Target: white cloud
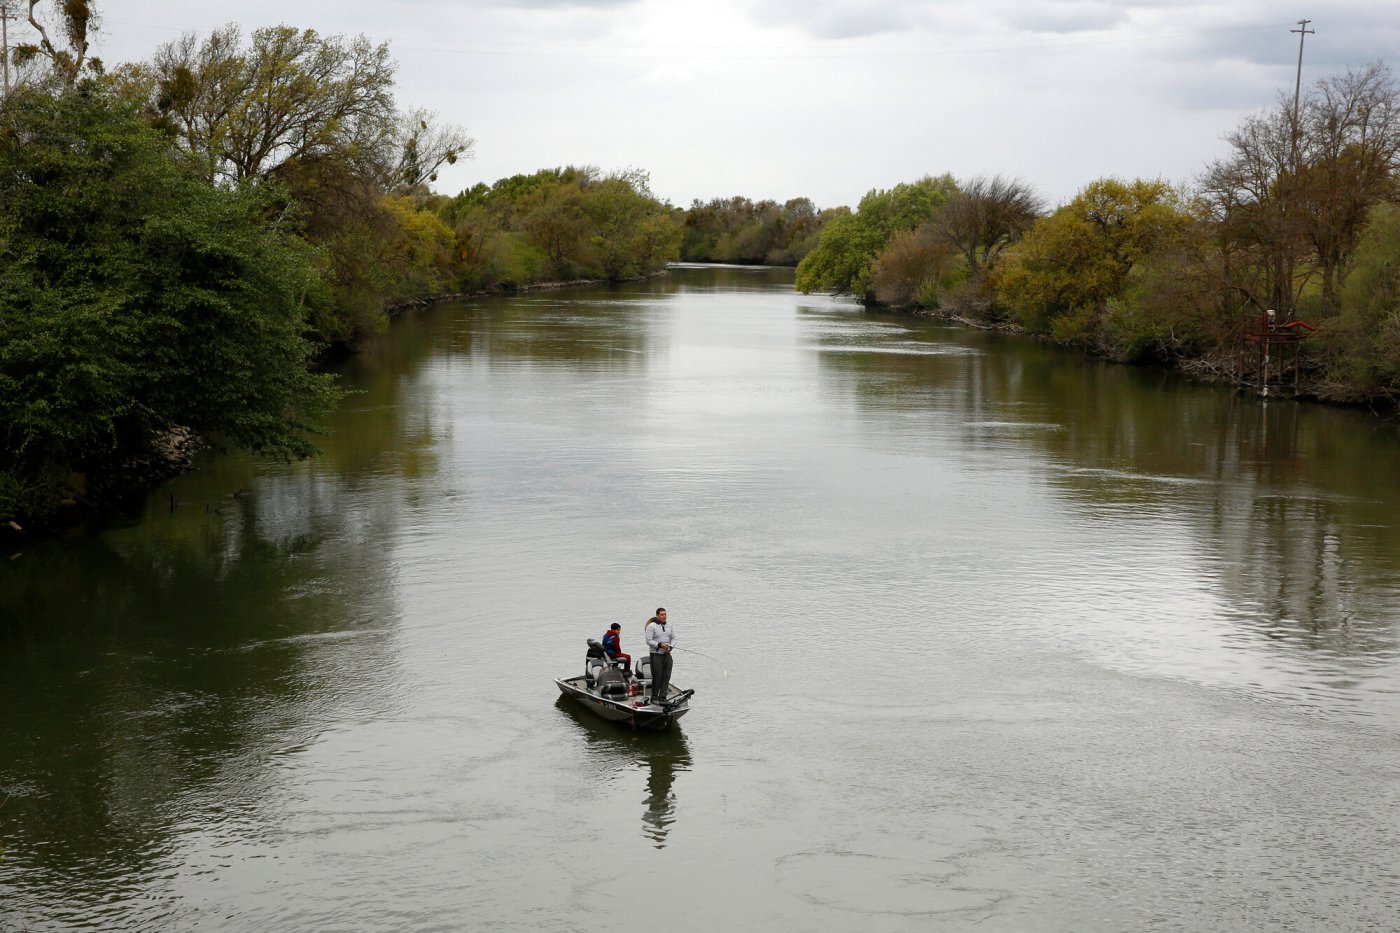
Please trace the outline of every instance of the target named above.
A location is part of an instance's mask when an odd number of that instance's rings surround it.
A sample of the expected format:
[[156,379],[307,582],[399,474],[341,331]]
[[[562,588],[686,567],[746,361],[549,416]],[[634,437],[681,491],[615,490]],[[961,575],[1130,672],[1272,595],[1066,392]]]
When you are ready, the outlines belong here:
[[1124,6],[1093,2],[1077,2],[1073,3],[1049,3],[1016,11],[1015,17],[1008,20],[1006,24],[1009,28],[1032,32],[1045,32],[1059,34],[1106,31],[1129,22],[1129,12]]
[[[105,0],[99,53],[110,63],[149,56],[158,43],[235,20],[247,27],[283,23],[389,40],[399,63],[399,97],[404,104],[426,106],[477,137],[477,157],[442,174],[443,191],[567,162],[648,168],[656,192],[677,202],[738,194],[759,198],[811,197],[821,206],[855,202],[865,191],[933,173],[1018,175],[1037,185],[1051,202],[1104,174],[1190,178],[1219,151],[1219,137],[1292,84],[1297,47],[1290,16],[1268,0],[1181,2],[1177,0],[941,0],[526,0],[346,0],[336,4],[147,0]],[[1374,0],[1332,0],[1308,38],[1305,82],[1400,48],[1400,18]]]

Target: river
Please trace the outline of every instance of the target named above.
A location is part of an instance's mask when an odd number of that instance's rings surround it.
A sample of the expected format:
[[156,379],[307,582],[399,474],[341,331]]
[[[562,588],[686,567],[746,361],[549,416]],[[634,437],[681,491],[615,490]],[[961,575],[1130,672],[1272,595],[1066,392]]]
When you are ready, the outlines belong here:
[[[1394,931],[1400,898],[1400,432],[1363,413],[1254,398],[1156,370],[1108,365],[1034,341],[865,312],[848,300],[796,295],[784,270],[680,267],[650,282],[477,300],[409,312],[343,371],[355,393],[332,419],[321,458],[293,465],[211,456],[112,527],[0,556],[0,931],[758,930],[775,931]],[[560,700],[553,679],[581,672],[585,640],[619,621],[625,650],[641,653],[643,621],[662,604],[677,627],[676,684],[697,690],[691,713],[668,735],[635,735]]]

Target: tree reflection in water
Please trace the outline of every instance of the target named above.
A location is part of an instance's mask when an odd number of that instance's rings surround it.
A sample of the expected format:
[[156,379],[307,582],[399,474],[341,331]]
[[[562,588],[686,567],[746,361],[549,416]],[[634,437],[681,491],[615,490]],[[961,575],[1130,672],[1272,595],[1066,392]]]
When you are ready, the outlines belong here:
[[642,817],[643,836],[651,841],[656,849],[664,848],[671,828],[677,818],[677,806],[674,786],[677,773],[691,770],[691,756],[685,735],[677,724],[661,732],[631,731],[627,726],[599,719],[568,698],[560,696],[555,705],[576,721],[591,758],[605,766],[609,772],[643,770],[647,772],[645,807]]
[[1036,342],[942,327],[910,318],[870,315],[863,331],[829,326],[824,314],[804,311],[830,395],[844,395],[863,410],[869,440],[904,454],[937,442],[944,458],[972,462],[989,455],[1009,463],[1022,456],[1046,472],[1046,489],[1071,508],[1076,519],[1121,536],[1125,548],[1161,540],[1165,529],[1182,533],[1194,545],[1183,554],[1201,568],[1193,581],[1222,605],[1231,644],[1319,654],[1353,663],[1348,676],[1358,677],[1400,646],[1400,632],[1392,622],[1399,608],[1400,538],[1393,478],[1400,463],[1400,432],[1361,412],[1285,401],[1269,403],[1251,395],[1189,382],[1168,370],[1103,363]]

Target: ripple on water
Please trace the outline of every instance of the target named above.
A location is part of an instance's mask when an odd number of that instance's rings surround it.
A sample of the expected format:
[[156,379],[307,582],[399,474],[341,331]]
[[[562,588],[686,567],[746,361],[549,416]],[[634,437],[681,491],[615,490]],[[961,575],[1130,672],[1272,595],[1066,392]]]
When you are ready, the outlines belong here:
[[951,830],[934,839],[917,833],[895,836],[889,833],[865,832],[848,836],[832,847],[780,856],[775,862],[778,890],[824,909],[867,917],[930,918],[960,914],[969,920],[990,915],[1013,893],[992,883],[980,874],[980,860],[997,846],[964,830]]

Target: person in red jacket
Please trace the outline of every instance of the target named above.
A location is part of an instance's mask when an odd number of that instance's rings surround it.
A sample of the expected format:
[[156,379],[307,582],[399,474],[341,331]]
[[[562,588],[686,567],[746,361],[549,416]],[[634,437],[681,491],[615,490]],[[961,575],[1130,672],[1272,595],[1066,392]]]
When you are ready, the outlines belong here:
[[614,659],[623,659],[625,667],[625,671],[630,677],[631,671],[630,667],[631,655],[621,651],[620,638],[620,623],[613,623],[608,632],[603,635],[602,642],[603,648],[608,657]]

